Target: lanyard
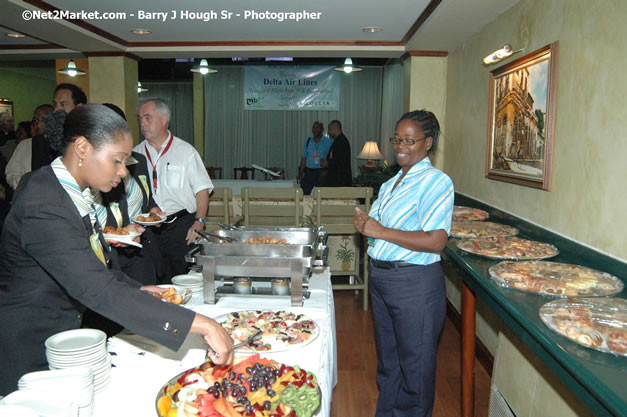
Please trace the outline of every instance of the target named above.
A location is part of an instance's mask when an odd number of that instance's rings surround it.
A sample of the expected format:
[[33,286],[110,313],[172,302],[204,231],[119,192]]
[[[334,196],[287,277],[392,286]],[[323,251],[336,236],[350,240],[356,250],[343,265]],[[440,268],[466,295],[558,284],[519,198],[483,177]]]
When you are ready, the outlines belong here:
[[156,162],[153,164],[149,151],[145,143],[145,149],[147,157],[153,169],[153,189],[156,194],[158,186],[157,166],[158,162],[162,156],[166,154],[170,147],[173,141],[173,135],[170,133],[169,141],[164,150],[157,158]]

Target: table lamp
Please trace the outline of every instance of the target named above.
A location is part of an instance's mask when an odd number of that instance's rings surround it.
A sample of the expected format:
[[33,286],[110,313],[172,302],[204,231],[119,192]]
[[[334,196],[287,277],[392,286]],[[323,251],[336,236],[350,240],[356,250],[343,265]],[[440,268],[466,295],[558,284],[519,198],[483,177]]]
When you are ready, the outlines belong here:
[[376,166],[373,162],[373,160],[379,160],[383,159],[383,157],[379,150],[377,143],[373,140],[368,140],[364,145],[363,149],[357,157],[357,159],[366,159],[367,163],[363,165],[363,168],[368,171],[376,170]]

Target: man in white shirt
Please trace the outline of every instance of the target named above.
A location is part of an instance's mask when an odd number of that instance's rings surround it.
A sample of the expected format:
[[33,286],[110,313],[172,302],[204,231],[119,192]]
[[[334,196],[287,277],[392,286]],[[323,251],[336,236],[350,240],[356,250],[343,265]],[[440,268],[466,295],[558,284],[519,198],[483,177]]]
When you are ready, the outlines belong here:
[[147,157],[148,163],[149,183],[152,189],[154,198],[160,209],[168,214],[168,221],[177,218],[171,223],[165,223],[155,230],[166,267],[169,271],[168,280],[173,276],[187,273],[188,266],[184,257],[193,247],[189,246],[199,237],[195,231],[197,228],[203,230],[208,209],[208,198],[213,186],[199,153],[188,143],[172,135],[168,128],[170,117],[170,109],[166,102],[159,98],[141,100],[138,104],[138,118],[142,134],[145,139],[133,149]]
[[44,104],[37,106],[34,112],[31,127],[31,137],[20,141],[7,165],[5,172],[6,174],[7,183],[15,190],[22,176],[32,170],[32,146],[33,138],[42,135],[44,130],[44,116],[53,111],[53,106],[49,104]]

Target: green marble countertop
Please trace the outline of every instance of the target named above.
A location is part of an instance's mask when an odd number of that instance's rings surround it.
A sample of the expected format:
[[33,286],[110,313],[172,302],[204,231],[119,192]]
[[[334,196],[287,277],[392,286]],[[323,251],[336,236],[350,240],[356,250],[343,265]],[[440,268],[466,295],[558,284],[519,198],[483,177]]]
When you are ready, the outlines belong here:
[[[443,259],[453,266],[461,275],[465,283],[502,318],[509,327],[564,381],[569,388],[587,404],[596,415],[627,415],[627,357],[619,357],[583,347],[552,331],[541,321],[538,312],[542,305],[557,298],[532,294],[502,287],[490,278],[488,268],[499,261],[466,253],[457,248],[455,239],[450,239],[443,253]],[[546,261],[577,264],[606,272],[616,276],[627,283],[627,265],[615,259],[592,250],[570,240],[457,193],[454,204],[480,208],[490,213],[489,221],[510,225],[518,228],[522,238],[554,244],[560,251],[559,255]],[[627,298],[627,286],[617,297]]]

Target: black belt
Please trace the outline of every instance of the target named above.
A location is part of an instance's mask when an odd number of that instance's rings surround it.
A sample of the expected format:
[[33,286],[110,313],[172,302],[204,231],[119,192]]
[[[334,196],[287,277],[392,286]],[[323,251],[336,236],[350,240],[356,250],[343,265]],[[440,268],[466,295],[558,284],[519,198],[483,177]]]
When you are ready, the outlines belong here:
[[167,221],[170,221],[176,217],[177,218],[181,218],[191,213],[184,209],[168,216],[167,217]]
[[370,264],[375,267],[381,269],[392,269],[408,267],[417,266],[419,265],[401,261],[387,261],[372,259],[370,259]]

